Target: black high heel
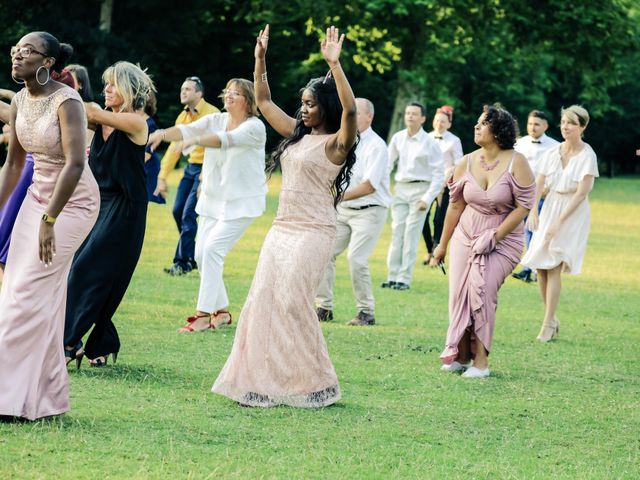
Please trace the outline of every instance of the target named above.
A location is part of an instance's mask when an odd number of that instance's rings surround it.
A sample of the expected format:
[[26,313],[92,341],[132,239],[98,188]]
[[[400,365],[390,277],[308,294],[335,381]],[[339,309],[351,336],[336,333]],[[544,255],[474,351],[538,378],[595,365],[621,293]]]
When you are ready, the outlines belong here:
[[99,356],[93,359],[90,359],[89,362],[90,366],[95,367],[103,367],[107,365],[108,363],[109,355],[111,355],[113,359],[113,364],[115,365],[117,360],[118,352],[112,352],[112,353],[101,356]]
[[81,365],[81,363],[85,353],[81,345],[73,347],[70,351],[67,347],[64,347],[66,367],[75,359],[76,365],[76,369],[79,370]]

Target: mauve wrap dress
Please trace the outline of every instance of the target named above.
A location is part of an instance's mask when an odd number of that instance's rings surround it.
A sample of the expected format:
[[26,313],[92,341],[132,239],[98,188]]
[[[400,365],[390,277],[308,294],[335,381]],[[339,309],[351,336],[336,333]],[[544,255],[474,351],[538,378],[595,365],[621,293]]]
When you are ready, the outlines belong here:
[[330,135],[306,135],[297,143],[287,148],[282,157],[282,186],[277,215],[263,245],[250,291],[240,316],[231,354],[214,384],[212,391],[249,406],[269,407],[282,404],[297,407],[322,407],[336,402],[341,396],[336,373],[329,357],[326,344],[314,308],[315,295],[333,253],[336,233],[336,213],[330,188],[341,168],[330,162],[325,152],[325,145]]
[[[100,205],[98,186],[90,169],[86,163],[77,186],[58,217],[54,226],[56,254],[48,268],[39,261],[39,231],[42,215],[46,210],[60,173],[66,162],[62,149],[58,110],[64,101],[82,101],[78,93],[69,87],[63,87],[45,98],[30,98],[25,88],[14,97],[17,105],[16,133],[22,147],[32,153],[34,161],[33,183],[29,189],[14,225],[0,297],[0,415],[22,417],[31,420],[63,413],[69,409],[68,378],[63,349],[63,335],[67,290],[67,280],[73,257],[95,223]],[[80,127],[85,133],[86,124]]]
[[[453,203],[464,198],[466,205],[452,236],[449,263],[449,325],[445,348],[441,355],[442,363],[449,364],[457,359],[459,343],[467,329],[471,326],[473,334],[482,342],[486,350],[490,353],[495,322],[498,291],[505,279],[519,262],[523,249],[523,222],[495,246],[494,232],[518,204],[527,209],[532,207],[535,197],[535,183],[525,186],[518,184],[511,171],[512,163],[492,186],[485,191],[480,187],[468,168],[464,175],[455,182],[449,181],[450,198]],[[473,250],[488,253],[476,254]]]

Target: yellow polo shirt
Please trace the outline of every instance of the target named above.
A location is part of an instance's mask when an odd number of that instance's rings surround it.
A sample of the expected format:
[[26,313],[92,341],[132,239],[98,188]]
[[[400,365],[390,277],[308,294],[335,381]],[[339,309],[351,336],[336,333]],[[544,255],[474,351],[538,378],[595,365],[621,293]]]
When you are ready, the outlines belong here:
[[[220,112],[216,107],[201,99],[197,105],[193,114],[191,112],[188,106],[180,113],[176,120],[175,125],[191,123],[209,114]],[[175,149],[175,142],[171,142],[162,160],[161,170],[158,177],[165,180],[168,175],[175,167],[181,156],[181,152]],[[198,145],[190,154],[188,158],[188,162],[194,164],[202,164],[204,156],[204,147]]]

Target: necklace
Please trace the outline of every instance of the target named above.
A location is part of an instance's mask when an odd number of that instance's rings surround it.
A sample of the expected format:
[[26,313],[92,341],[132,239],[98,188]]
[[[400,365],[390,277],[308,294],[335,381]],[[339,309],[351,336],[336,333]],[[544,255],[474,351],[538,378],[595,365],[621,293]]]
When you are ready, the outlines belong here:
[[479,163],[482,169],[486,171],[490,171],[494,169],[497,166],[499,162],[499,158],[495,158],[497,159],[492,163],[488,163],[485,158],[484,155],[480,155],[480,161]]

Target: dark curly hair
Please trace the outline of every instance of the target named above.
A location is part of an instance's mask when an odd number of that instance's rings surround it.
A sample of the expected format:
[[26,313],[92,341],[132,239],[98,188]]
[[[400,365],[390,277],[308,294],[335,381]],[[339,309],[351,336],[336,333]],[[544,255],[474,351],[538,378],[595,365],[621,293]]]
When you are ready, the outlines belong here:
[[485,115],[484,122],[488,124],[498,146],[502,149],[512,149],[516,142],[519,132],[517,121],[501,104],[497,103],[492,105],[486,105],[482,108]]
[[[311,91],[319,107],[322,122],[329,133],[334,133],[339,130],[343,108],[340,102],[335,82],[333,78],[318,77],[311,80],[305,87],[300,90],[300,95],[307,89]],[[278,145],[272,155],[266,170],[269,176],[280,166],[283,153],[288,147],[297,143],[306,135],[311,133],[311,128],[305,126],[302,120],[300,108],[295,113],[296,125],[292,135],[282,140]],[[332,186],[331,191],[334,198],[334,208],[340,202],[350,182],[352,171],[356,158],[355,152],[359,139],[359,134],[354,144],[348,153],[345,161]]]

